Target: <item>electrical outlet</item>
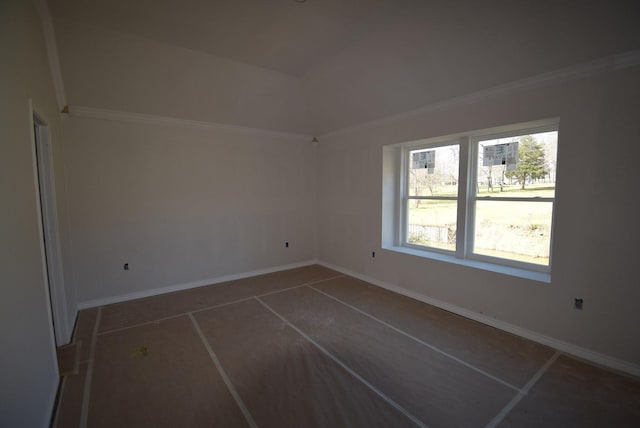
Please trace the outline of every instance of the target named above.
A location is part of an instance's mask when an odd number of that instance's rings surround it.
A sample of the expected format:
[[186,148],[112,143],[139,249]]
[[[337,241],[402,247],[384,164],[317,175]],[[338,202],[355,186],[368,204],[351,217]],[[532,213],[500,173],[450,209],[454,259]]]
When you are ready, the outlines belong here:
[[375,258],[376,253],[374,252],[376,251],[372,251],[372,258]]
[[130,264],[126,263],[124,265],[124,270],[129,270],[129,265]]
[[288,248],[289,246],[289,242],[287,242],[289,241],[285,242],[285,248]]
[[575,298],[574,301],[574,309],[581,310],[583,309],[583,299],[581,298]]

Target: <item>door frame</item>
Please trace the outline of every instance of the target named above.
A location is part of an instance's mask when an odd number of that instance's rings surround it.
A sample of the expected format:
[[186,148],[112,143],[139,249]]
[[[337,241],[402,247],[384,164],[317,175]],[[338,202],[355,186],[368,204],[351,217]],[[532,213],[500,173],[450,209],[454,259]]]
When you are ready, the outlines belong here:
[[55,188],[55,183],[51,141],[49,127],[44,117],[34,110],[31,98],[29,104],[29,118],[31,141],[32,164],[33,168],[38,227],[45,294],[50,303],[47,307],[56,346],[67,344],[71,340],[68,319],[68,312],[64,282],[62,262],[62,255],[59,235]]

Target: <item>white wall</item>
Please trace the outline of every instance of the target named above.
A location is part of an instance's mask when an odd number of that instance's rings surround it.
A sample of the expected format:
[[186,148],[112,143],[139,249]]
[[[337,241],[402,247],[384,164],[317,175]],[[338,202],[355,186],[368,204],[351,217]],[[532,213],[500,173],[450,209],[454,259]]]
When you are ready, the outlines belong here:
[[349,46],[333,58],[320,65],[303,77],[302,85],[309,102],[309,111],[320,134],[355,125],[541,73],[635,49],[640,48],[640,28],[637,24],[640,8],[640,2],[625,0],[600,1],[512,0],[475,1],[469,0],[436,2],[417,0],[395,15],[384,25]]
[[[314,160],[316,151],[307,138],[194,127],[82,118],[69,118],[64,124],[67,177],[75,282],[82,285],[78,290],[78,301],[86,302],[278,266],[314,260],[315,190]],[[123,263],[130,263],[130,271],[123,270]],[[291,244],[285,249],[285,240]]]
[[[318,172],[319,193],[318,232],[319,259],[383,282],[547,336],[640,366],[640,345],[637,339],[637,327],[640,323],[637,265],[640,231],[635,210],[630,207],[637,192],[640,124],[636,115],[640,109],[640,66],[534,89],[517,91],[488,100],[412,116],[321,138]],[[381,249],[382,145],[552,117],[560,117],[557,196],[551,285]],[[584,298],[585,305],[582,311],[572,309],[574,297]],[[371,250],[376,250],[376,259],[371,258]]]
[[[79,284],[76,297],[81,304],[94,304],[105,299],[142,295],[155,290],[314,259],[314,151],[309,141],[310,126],[299,78],[128,34],[57,18],[55,25],[67,100],[73,114],[75,107],[94,109],[100,118],[72,117],[65,121],[67,182],[74,283]],[[164,121],[163,117],[234,126],[226,127],[188,126]],[[102,120],[104,111],[115,112],[123,121]],[[129,121],[130,113],[142,113],[152,121]],[[131,270],[123,271],[123,263],[129,263]]]
[[265,129],[303,133],[310,133],[311,128],[299,80],[284,74],[157,42],[141,37],[59,19],[54,21],[68,105],[141,113]]
[[[64,177],[60,159],[62,150],[58,114],[40,20],[31,1],[2,1],[0,5],[0,124],[0,196],[1,200],[0,243],[0,426],[13,427],[47,427],[58,383],[58,375],[53,334],[49,318],[48,297],[44,281],[36,203],[36,197],[32,157],[29,98],[33,99],[33,107],[48,123],[51,133],[59,199],[64,200]],[[61,226],[64,226],[64,205],[60,212]]]

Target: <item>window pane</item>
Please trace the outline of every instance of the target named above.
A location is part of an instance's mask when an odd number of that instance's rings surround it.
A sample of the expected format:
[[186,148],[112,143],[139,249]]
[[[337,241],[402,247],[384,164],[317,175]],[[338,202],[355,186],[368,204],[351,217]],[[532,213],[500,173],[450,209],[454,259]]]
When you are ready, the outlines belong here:
[[478,196],[523,197],[555,197],[555,189],[557,141],[558,131],[539,133],[489,140],[479,141],[478,154],[478,161],[477,192]]
[[411,151],[409,155],[409,196],[448,196],[457,197],[458,193],[459,149],[459,145],[450,145],[435,148],[415,150]]
[[549,202],[489,201],[477,201],[476,205],[474,253],[548,266],[549,262],[551,225],[553,203]]
[[408,200],[407,243],[450,250],[455,251],[456,237],[457,201],[453,200],[415,200]]

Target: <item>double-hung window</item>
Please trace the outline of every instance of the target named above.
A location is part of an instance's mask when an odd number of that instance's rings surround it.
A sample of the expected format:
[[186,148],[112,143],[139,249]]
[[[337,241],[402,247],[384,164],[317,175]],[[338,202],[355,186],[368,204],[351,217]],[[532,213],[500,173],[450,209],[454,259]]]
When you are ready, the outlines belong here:
[[400,246],[427,252],[446,254],[461,260],[471,260],[541,272],[550,272],[556,175],[556,158],[558,139],[558,121],[554,120],[499,128],[401,145],[401,165],[399,225]]

